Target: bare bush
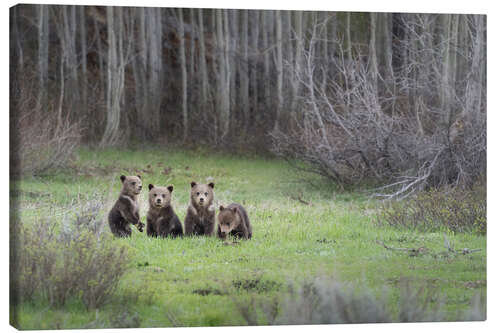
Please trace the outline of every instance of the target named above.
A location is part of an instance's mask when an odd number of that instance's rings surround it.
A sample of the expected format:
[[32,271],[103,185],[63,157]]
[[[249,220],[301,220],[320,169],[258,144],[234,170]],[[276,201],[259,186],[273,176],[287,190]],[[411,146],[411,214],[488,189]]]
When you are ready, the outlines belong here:
[[11,91],[11,102],[10,125],[11,132],[10,153],[11,175],[31,175],[43,173],[50,169],[66,165],[80,141],[81,134],[79,124],[71,119],[68,112],[63,113],[62,106],[56,107],[52,104],[41,106],[36,99],[35,76],[31,77],[26,69],[24,78],[16,77],[17,82],[15,91]]
[[[408,38],[400,43],[405,58],[399,69],[384,77],[374,67],[373,52],[367,55],[364,48],[360,47],[352,53],[342,49],[343,41],[337,42],[338,56],[330,57],[329,62],[322,65],[318,63],[315,51],[320,40],[313,37],[321,22],[313,27],[309,44],[303,48],[304,66],[294,74],[302,86],[302,97],[304,101],[300,116],[295,116],[293,124],[288,130],[283,131],[276,129],[270,133],[273,140],[273,150],[277,155],[288,159],[306,162],[304,169],[324,176],[342,185],[356,184],[367,179],[374,179],[380,184],[386,184],[377,189],[376,195],[386,198],[402,198],[423,189],[445,185],[460,186],[470,186],[485,175],[486,161],[486,121],[484,87],[485,83],[478,74],[483,68],[476,63],[484,63],[484,54],[472,51],[484,48],[482,24],[479,20],[469,20],[467,26],[471,38],[471,52],[463,55],[447,36],[442,37],[444,46],[437,48],[428,35],[428,25],[432,21],[427,15],[406,15],[403,21],[409,32]],[[462,67],[457,70],[456,63],[442,64],[443,58],[448,61],[450,56],[457,58],[459,53]],[[452,76],[456,81],[444,82],[443,76]],[[324,77],[332,67],[337,75]],[[431,43],[424,42],[426,38],[430,38]],[[422,22],[423,17],[430,22]]]

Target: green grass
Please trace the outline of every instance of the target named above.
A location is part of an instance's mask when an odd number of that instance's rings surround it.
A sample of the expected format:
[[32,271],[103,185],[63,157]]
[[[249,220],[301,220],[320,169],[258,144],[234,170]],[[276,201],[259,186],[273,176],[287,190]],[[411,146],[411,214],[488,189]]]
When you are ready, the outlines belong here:
[[[237,156],[201,151],[185,151],[172,149],[126,150],[93,150],[81,148],[72,167],[40,177],[27,178],[11,182],[11,195],[18,203],[19,217],[26,223],[36,218],[49,217],[58,219],[97,193],[104,197],[106,210],[110,208],[120,189],[119,175],[124,174],[142,174],[144,191],[141,195],[141,216],[144,223],[147,210],[147,184],[174,185],[173,206],[182,221],[186,213],[191,181],[206,182],[215,181],[216,205],[238,202],[246,207],[254,230],[252,239],[230,246],[214,238],[152,239],[134,229],[132,238],[113,240],[129,244],[133,249],[132,267],[121,281],[113,300],[96,312],[86,310],[78,301],[56,310],[42,303],[20,305],[18,309],[19,327],[25,329],[104,327],[117,326],[117,318],[125,318],[119,324],[142,327],[242,325],[244,321],[232,301],[254,298],[265,300],[283,293],[290,283],[298,283],[320,275],[329,275],[344,283],[367,286],[377,293],[388,292],[392,305],[396,308],[400,280],[408,278],[416,285],[437,289],[442,296],[449,320],[456,320],[456,314],[467,307],[474,294],[486,291],[486,237],[469,234],[421,233],[376,226],[375,215],[381,204],[361,192],[339,192],[336,187],[313,175],[300,174],[282,161],[254,156]],[[444,245],[445,235],[456,249],[469,248],[482,250],[465,256],[446,256]],[[390,251],[378,244],[377,240],[394,247],[407,248],[427,247],[430,253],[414,257],[403,251]],[[298,197],[311,204],[299,202]]]

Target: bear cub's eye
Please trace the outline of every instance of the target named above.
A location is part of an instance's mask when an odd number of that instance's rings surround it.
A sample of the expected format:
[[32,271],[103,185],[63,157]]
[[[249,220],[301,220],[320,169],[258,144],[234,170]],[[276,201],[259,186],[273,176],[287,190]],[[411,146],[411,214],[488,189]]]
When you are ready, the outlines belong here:
[[203,194],[206,196],[209,194],[206,192]]
[[155,197],[158,195],[155,193],[154,196]]
[[200,192],[197,192],[198,197],[200,194]]
[[165,194],[162,194],[162,197],[165,198]]
[[132,185],[136,185],[136,182],[132,182]]

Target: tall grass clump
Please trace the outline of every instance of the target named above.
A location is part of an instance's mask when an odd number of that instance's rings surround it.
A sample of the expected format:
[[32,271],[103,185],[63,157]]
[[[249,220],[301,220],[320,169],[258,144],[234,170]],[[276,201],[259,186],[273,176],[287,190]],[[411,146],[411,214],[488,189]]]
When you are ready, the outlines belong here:
[[110,299],[114,292],[120,279],[128,267],[129,259],[129,254],[126,246],[117,244],[112,238],[111,234],[103,231],[104,220],[101,215],[102,205],[96,201],[88,204],[70,218],[64,218],[62,225],[49,218],[36,219],[32,224],[18,222],[16,226],[11,227],[11,240],[14,244],[11,252],[11,295],[14,307],[22,302],[32,302],[39,301],[46,302],[52,307],[64,306],[70,299],[77,299],[82,302],[87,309],[97,309]]
[[486,198],[486,185],[479,185],[470,190],[462,190],[457,188],[449,191],[437,190],[432,190],[419,193],[413,197],[406,200],[387,202],[377,217],[377,221],[379,225],[387,225],[404,229],[416,230],[426,232],[433,232],[445,229],[454,232],[470,232],[482,235],[486,235],[486,213],[487,209]]

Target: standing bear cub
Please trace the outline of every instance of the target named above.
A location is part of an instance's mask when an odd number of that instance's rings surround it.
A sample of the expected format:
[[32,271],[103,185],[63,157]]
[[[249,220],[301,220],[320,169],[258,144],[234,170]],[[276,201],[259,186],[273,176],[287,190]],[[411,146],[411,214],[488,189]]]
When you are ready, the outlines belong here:
[[149,184],[149,210],[147,216],[147,235],[153,237],[165,237],[170,236],[175,237],[183,235],[183,231],[182,226],[178,217],[175,213],[171,205],[171,194],[173,190],[173,186],[171,185],[167,187],[155,186],[153,184]]
[[220,206],[220,210],[218,216],[218,221],[217,236],[222,239],[225,239],[228,235],[245,239],[250,239],[252,236],[252,228],[246,211],[241,205],[236,203],[232,203],[226,207]]
[[121,175],[120,179],[122,183],[122,189],[119,197],[108,215],[108,220],[110,228],[113,234],[118,237],[129,237],[132,232],[130,224],[134,224],[141,233],[143,230],[144,224],[140,222],[138,200],[138,196],[142,189],[142,183],[140,175],[136,176],[127,176]]
[[214,231],[215,223],[215,210],[213,206],[214,192],[214,183],[212,182],[208,184],[198,184],[195,182],[191,182],[191,188],[190,203],[188,207],[187,213],[184,224],[185,228],[185,234],[190,236],[193,235],[203,235],[212,236]]

